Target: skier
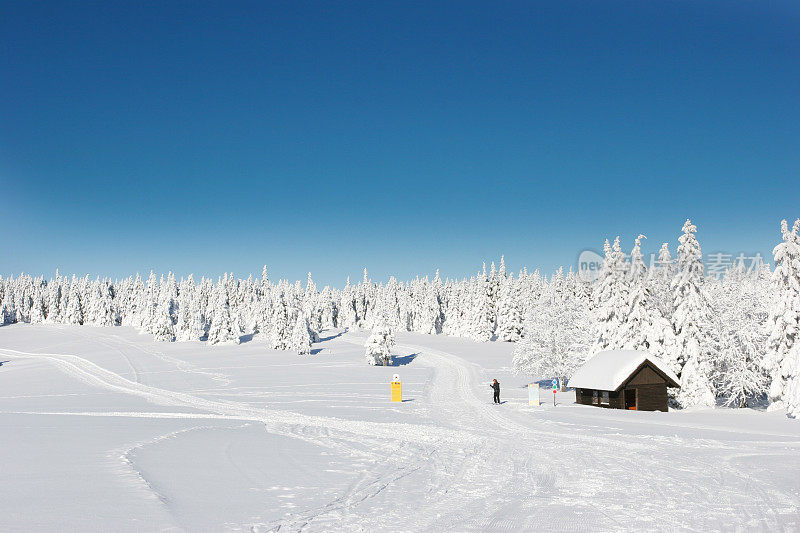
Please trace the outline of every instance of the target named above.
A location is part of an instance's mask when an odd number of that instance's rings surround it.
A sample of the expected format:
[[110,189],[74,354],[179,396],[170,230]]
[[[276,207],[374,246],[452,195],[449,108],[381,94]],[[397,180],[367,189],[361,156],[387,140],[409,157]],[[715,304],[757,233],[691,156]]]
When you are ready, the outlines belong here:
[[495,379],[494,379],[492,384],[489,386],[493,389],[494,393],[494,403],[496,404],[500,404],[500,387],[499,382]]

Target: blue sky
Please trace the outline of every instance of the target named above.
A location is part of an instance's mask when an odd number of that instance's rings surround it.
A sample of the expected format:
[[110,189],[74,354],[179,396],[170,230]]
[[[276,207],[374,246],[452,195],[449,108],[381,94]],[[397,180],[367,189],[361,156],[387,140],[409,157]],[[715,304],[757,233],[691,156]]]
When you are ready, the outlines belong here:
[[3,195],[2,274],[69,272],[119,276],[151,270],[216,276],[227,270],[243,277],[267,264],[274,276],[302,280],[310,269],[318,283],[340,284],[366,266],[376,280],[434,273],[463,277],[504,252],[510,269],[573,266],[582,248],[600,249],[604,239],[621,233],[626,250],[639,232],[648,235],[648,253],[667,240],[674,249],[684,219],[692,217],[704,252],[769,253],[779,237],[779,219],[800,217],[800,4],[793,2],[508,2],[475,3],[131,2],[124,3],[0,2],[0,183]]

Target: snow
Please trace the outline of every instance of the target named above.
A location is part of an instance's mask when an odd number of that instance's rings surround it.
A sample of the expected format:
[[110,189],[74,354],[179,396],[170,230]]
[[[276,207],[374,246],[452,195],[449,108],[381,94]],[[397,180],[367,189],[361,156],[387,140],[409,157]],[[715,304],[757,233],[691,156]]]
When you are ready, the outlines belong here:
[[[0,473],[0,529],[29,531],[280,530],[334,531],[637,530],[800,530],[800,424],[781,413],[741,409],[700,409],[662,413],[615,411],[575,405],[572,393],[553,393],[542,388],[542,407],[527,406],[527,377],[514,377],[509,368],[513,343],[481,343],[439,335],[398,333],[391,367],[364,365],[365,331],[324,330],[312,356],[267,349],[259,342],[211,346],[201,342],[159,343],[129,327],[15,324],[0,328]],[[389,381],[396,372],[403,380],[404,403],[389,403]],[[502,405],[492,406],[490,379],[500,380]]]
[[617,390],[630,375],[645,361],[649,361],[671,379],[679,384],[679,379],[664,362],[648,353],[640,350],[606,350],[598,353],[588,360],[583,366],[579,368],[568,382],[568,386],[572,388],[581,388],[613,391]]

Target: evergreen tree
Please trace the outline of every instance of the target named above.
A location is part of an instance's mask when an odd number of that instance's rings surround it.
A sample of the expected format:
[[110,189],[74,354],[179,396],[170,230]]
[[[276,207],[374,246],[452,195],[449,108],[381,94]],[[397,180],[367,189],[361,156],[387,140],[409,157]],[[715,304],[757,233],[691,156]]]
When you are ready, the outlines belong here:
[[648,271],[648,278],[647,283],[650,288],[654,303],[664,318],[671,322],[671,317],[674,310],[674,301],[671,289],[671,283],[675,275],[675,270],[671,255],[668,247],[668,243],[663,243],[659,251],[655,266]]
[[216,287],[214,294],[213,318],[208,333],[207,338],[208,344],[219,344],[228,343],[239,344],[240,340],[240,333],[231,316],[228,298],[226,283],[220,281]]
[[669,359],[669,352],[674,346],[675,342],[671,324],[661,313],[650,288],[646,265],[643,260],[641,250],[641,240],[646,237],[640,234],[631,253],[631,264],[628,276],[628,302],[621,319],[620,330],[618,331],[616,344],[618,348],[647,351],[658,358],[665,360]]
[[34,324],[43,323],[46,318],[46,311],[45,292],[41,286],[37,284],[34,292],[32,309],[31,310],[31,315],[30,322]]
[[501,281],[495,266],[495,262],[492,262],[488,279],[487,289],[488,295],[489,312],[491,333],[497,330],[497,311],[500,287]]
[[767,377],[764,366],[766,339],[766,322],[769,312],[760,294],[757,274],[747,275],[743,264],[740,260],[733,268],[727,271],[715,294],[713,302],[718,354],[715,381],[720,395],[727,406],[746,407],[752,400],[758,400],[767,392]]
[[84,311],[80,293],[79,281],[73,277],[73,279],[69,287],[69,294],[67,302],[65,316],[64,318],[66,323],[79,325],[84,323]]
[[312,339],[310,332],[310,327],[304,313],[301,311],[298,315],[291,336],[291,349],[301,355],[306,355],[311,353]]
[[89,286],[87,322],[96,326],[112,326],[117,324],[117,314],[112,297],[113,289],[105,280],[102,282],[98,279]]
[[155,340],[166,342],[171,342],[175,340],[175,331],[170,314],[170,298],[166,292],[161,296],[154,315],[151,330]]
[[290,329],[289,314],[288,307],[282,289],[279,287],[275,296],[275,301],[273,305],[272,322],[269,338],[271,348],[278,350],[286,350],[290,348],[290,337],[292,329]]
[[629,290],[625,255],[621,248],[619,236],[617,236],[611,246],[607,239],[604,246],[605,258],[594,289],[592,298],[596,315],[598,335],[595,344],[595,351],[621,348],[620,334],[628,307]]
[[[513,273],[501,282],[498,303],[497,321],[498,325],[497,335],[499,340],[509,342],[515,342],[519,340],[522,332],[522,316],[520,312],[514,285]],[[504,263],[501,261],[501,272],[504,272]]]
[[387,366],[391,364],[391,348],[394,344],[394,336],[392,330],[386,322],[385,317],[381,317],[376,320],[376,324],[372,331],[365,344],[366,352],[365,356],[368,364],[373,365],[380,365]]
[[356,311],[355,290],[350,283],[350,278],[348,277],[344,288],[342,292],[339,308],[339,327],[349,328],[356,327],[358,322],[358,317]]
[[515,374],[526,374],[536,378],[557,377],[562,380],[570,376],[588,357],[594,335],[591,316],[585,304],[563,290],[563,271],[560,271],[547,286],[544,292],[525,319],[522,337],[515,347],[513,354],[512,366]]
[[205,318],[204,298],[203,297],[204,287],[202,282],[200,286],[195,287],[193,282],[188,286],[190,287],[189,304],[189,329],[185,340],[201,340],[205,338],[207,333],[207,326]]
[[681,379],[681,388],[677,396],[678,402],[684,407],[696,406],[703,407],[715,406],[715,393],[712,381],[713,363],[711,351],[713,340],[710,334],[712,322],[709,302],[703,288],[703,275],[704,267],[701,261],[702,253],[695,235],[697,229],[688,218],[684,225],[677,256],[678,268],[671,285],[676,303],[676,308],[673,315],[673,327],[676,337],[676,356],[670,362]]
[[337,310],[334,299],[333,292],[329,286],[325,286],[321,294],[321,304],[320,315],[321,329],[337,328]]
[[488,288],[488,278],[485,273],[484,268],[484,274],[477,279],[472,281],[472,300],[471,317],[469,326],[469,337],[476,341],[485,342],[492,340],[494,326],[491,311],[491,305]]
[[181,279],[179,286],[177,301],[177,319],[175,325],[175,336],[177,341],[185,341],[194,340],[192,333],[192,300],[194,296],[194,283],[193,276],[190,274],[187,280]]
[[769,329],[767,367],[772,379],[769,394],[773,409],[785,408],[789,415],[796,418],[800,417],[800,235],[800,219],[797,219],[790,231],[786,220],[782,220],[781,227],[783,242],[777,245],[773,250],[775,265],[773,280],[776,296],[772,306],[768,325]]

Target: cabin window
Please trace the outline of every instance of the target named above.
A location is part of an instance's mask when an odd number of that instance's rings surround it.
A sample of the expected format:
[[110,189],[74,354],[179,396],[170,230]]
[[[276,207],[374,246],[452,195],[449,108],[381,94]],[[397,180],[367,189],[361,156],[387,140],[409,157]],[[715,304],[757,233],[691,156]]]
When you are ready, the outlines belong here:
[[599,403],[598,391],[597,390],[593,390],[592,393],[592,404],[594,405],[598,405]]
[[602,391],[601,401],[601,405],[608,405],[609,403],[609,392],[607,391]]

